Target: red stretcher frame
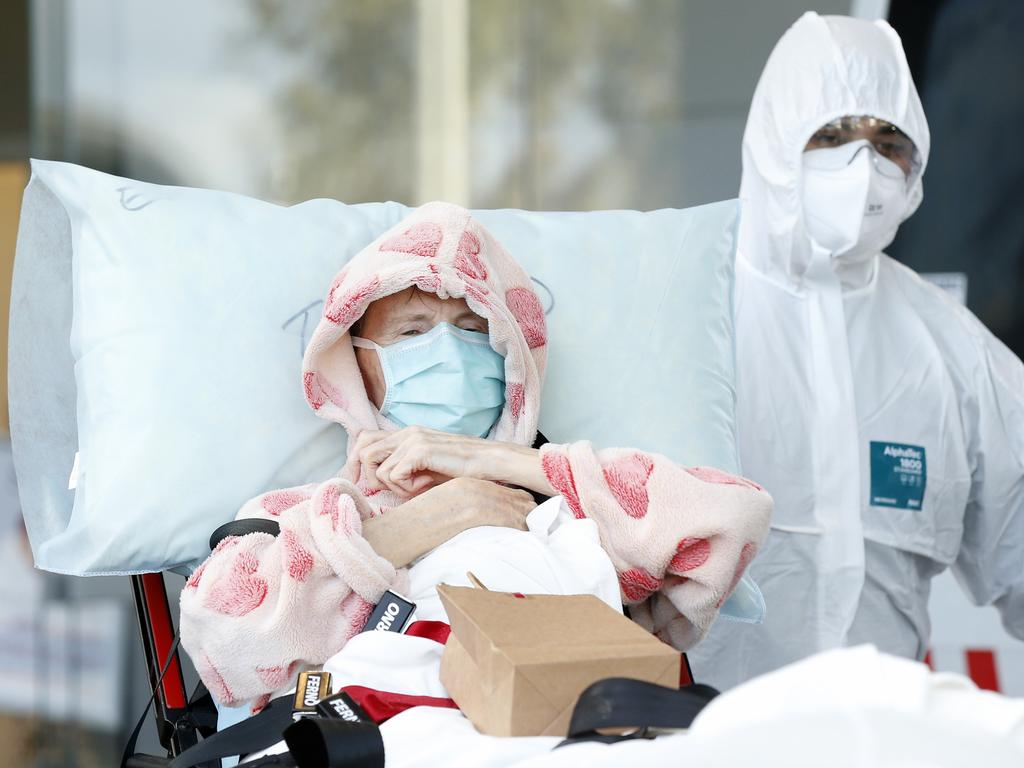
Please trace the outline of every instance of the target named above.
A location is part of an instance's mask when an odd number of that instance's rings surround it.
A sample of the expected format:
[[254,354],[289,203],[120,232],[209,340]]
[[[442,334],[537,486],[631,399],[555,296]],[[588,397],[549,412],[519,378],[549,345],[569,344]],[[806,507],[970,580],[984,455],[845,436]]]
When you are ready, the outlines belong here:
[[[161,572],[130,576],[150,684],[154,697],[154,707],[158,738],[170,758],[198,742],[198,733],[191,712],[179,655],[175,645],[175,630],[166,587]],[[134,755],[127,763],[128,768],[160,765],[163,759],[145,755]],[[160,678],[166,663],[167,669]]]

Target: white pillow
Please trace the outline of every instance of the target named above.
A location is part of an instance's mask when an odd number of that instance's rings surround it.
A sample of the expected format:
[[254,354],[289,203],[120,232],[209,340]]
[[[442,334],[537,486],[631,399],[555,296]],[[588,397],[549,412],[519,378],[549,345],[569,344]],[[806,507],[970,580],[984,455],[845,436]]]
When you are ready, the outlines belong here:
[[[243,501],[267,489],[326,479],[344,463],[345,438],[340,428],[316,418],[303,399],[299,364],[329,284],[340,265],[411,210],[396,203],[354,205],[319,199],[288,208],[227,193],[145,184],[66,164],[36,161],[23,204],[13,287],[10,350],[11,429],[21,497],[37,565],[48,570],[81,575],[142,572],[189,566],[206,556],[209,532],[232,517]],[[479,218],[539,282],[538,292],[549,310],[550,360],[540,428],[554,442],[587,438],[602,446],[627,445],[661,452],[683,463],[711,465],[736,472],[731,286],[738,204],[732,201],[692,209],[649,212],[537,213],[521,211],[480,211]],[[79,456],[76,488],[66,489],[77,451]]]

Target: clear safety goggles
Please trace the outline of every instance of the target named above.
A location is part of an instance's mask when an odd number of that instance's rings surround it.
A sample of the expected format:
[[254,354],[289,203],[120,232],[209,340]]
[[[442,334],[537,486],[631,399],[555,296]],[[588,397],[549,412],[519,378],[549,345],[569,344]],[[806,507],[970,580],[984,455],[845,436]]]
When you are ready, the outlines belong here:
[[[811,137],[803,150],[810,155],[804,159],[807,163],[830,163],[828,157],[836,153],[816,153],[815,150],[834,148],[862,140],[870,143],[877,155],[876,166],[886,176],[901,176],[909,181],[917,175],[921,166],[919,153],[913,141],[898,127],[884,120],[866,116],[845,116],[832,121],[819,128]],[[851,155],[842,165],[853,159]]]

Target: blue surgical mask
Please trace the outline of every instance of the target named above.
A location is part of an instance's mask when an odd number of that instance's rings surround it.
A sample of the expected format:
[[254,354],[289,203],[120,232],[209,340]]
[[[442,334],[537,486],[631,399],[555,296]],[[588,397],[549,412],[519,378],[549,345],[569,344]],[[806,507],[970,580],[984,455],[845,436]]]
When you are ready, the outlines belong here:
[[354,346],[377,351],[386,384],[386,394],[380,413],[401,427],[416,425],[462,435],[485,437],[499,418],[505,403],[504,358],[490,347],[488,334],[459,329],[447,323],[439,323],[431,331],[385,346],[357,337],[351,338]]

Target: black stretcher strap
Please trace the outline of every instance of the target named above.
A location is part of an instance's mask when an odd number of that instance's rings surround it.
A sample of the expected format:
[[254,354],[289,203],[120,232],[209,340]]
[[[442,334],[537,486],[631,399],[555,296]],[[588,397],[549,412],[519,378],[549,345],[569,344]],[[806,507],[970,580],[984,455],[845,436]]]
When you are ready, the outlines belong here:
[[[583,691],[576,704],[570,722],[567,739],[560,743],[558,747],[582,741],[595,741],[611,743],[627,739],[647,737],[647,729],[687,729],[699,713],[719,692],[703,683],[675,689],[629,678],[609,678],[593,684]],[[609,735],[598,733],[599,728],[636,728],[637,732],[627,735]]]
[[372,722],[350,722],[340,719],[320,717],[308,717],[295,722],[284,731],[284,737],[298,768],[384,768],[385,762],[384,744],[378,726]]
[[265,749],[284,739],[289,749],[288,754],[270,755],[244,766],[294,766],[298,768],[384,768],[384,745],[378,726],[374,723],[352,723],[337,719],[309,716],[293,722],[293,695],[289,694],[273,700],[259,713],[209,737],[185,751],[170,762],[166,768],[190,768],[225,757],[245,755]]
[[247,518],[230,521],[220,526],[211,534],[209,542],[210,549],[213,550],[223,539],[233,536],[242,536],[252,533],[265,533],[275,537],[280,534],[280,526],[277,521],[260,518]]
[[200,735],[205,738],[217,731],[218,712],[211,694],[200,680],[188,704],[188,712]]
[[151,695],[144,709],[130,735],[123,752],[121,764],[122,768],[129,765],[135,755],[136,744],[147,715],[155,700],[158,691],[174,657],[181,637],[176,633],[166,659],[153,686]]
[[281,740],[284,729],[293,722],[293,703],[294,695],[290,694],[271,700],[263,710],[257,714],[212,735],[181,753],[169,763],[168,768],[192,768],[203,763],[225,757],[242,755],[268,748]]

